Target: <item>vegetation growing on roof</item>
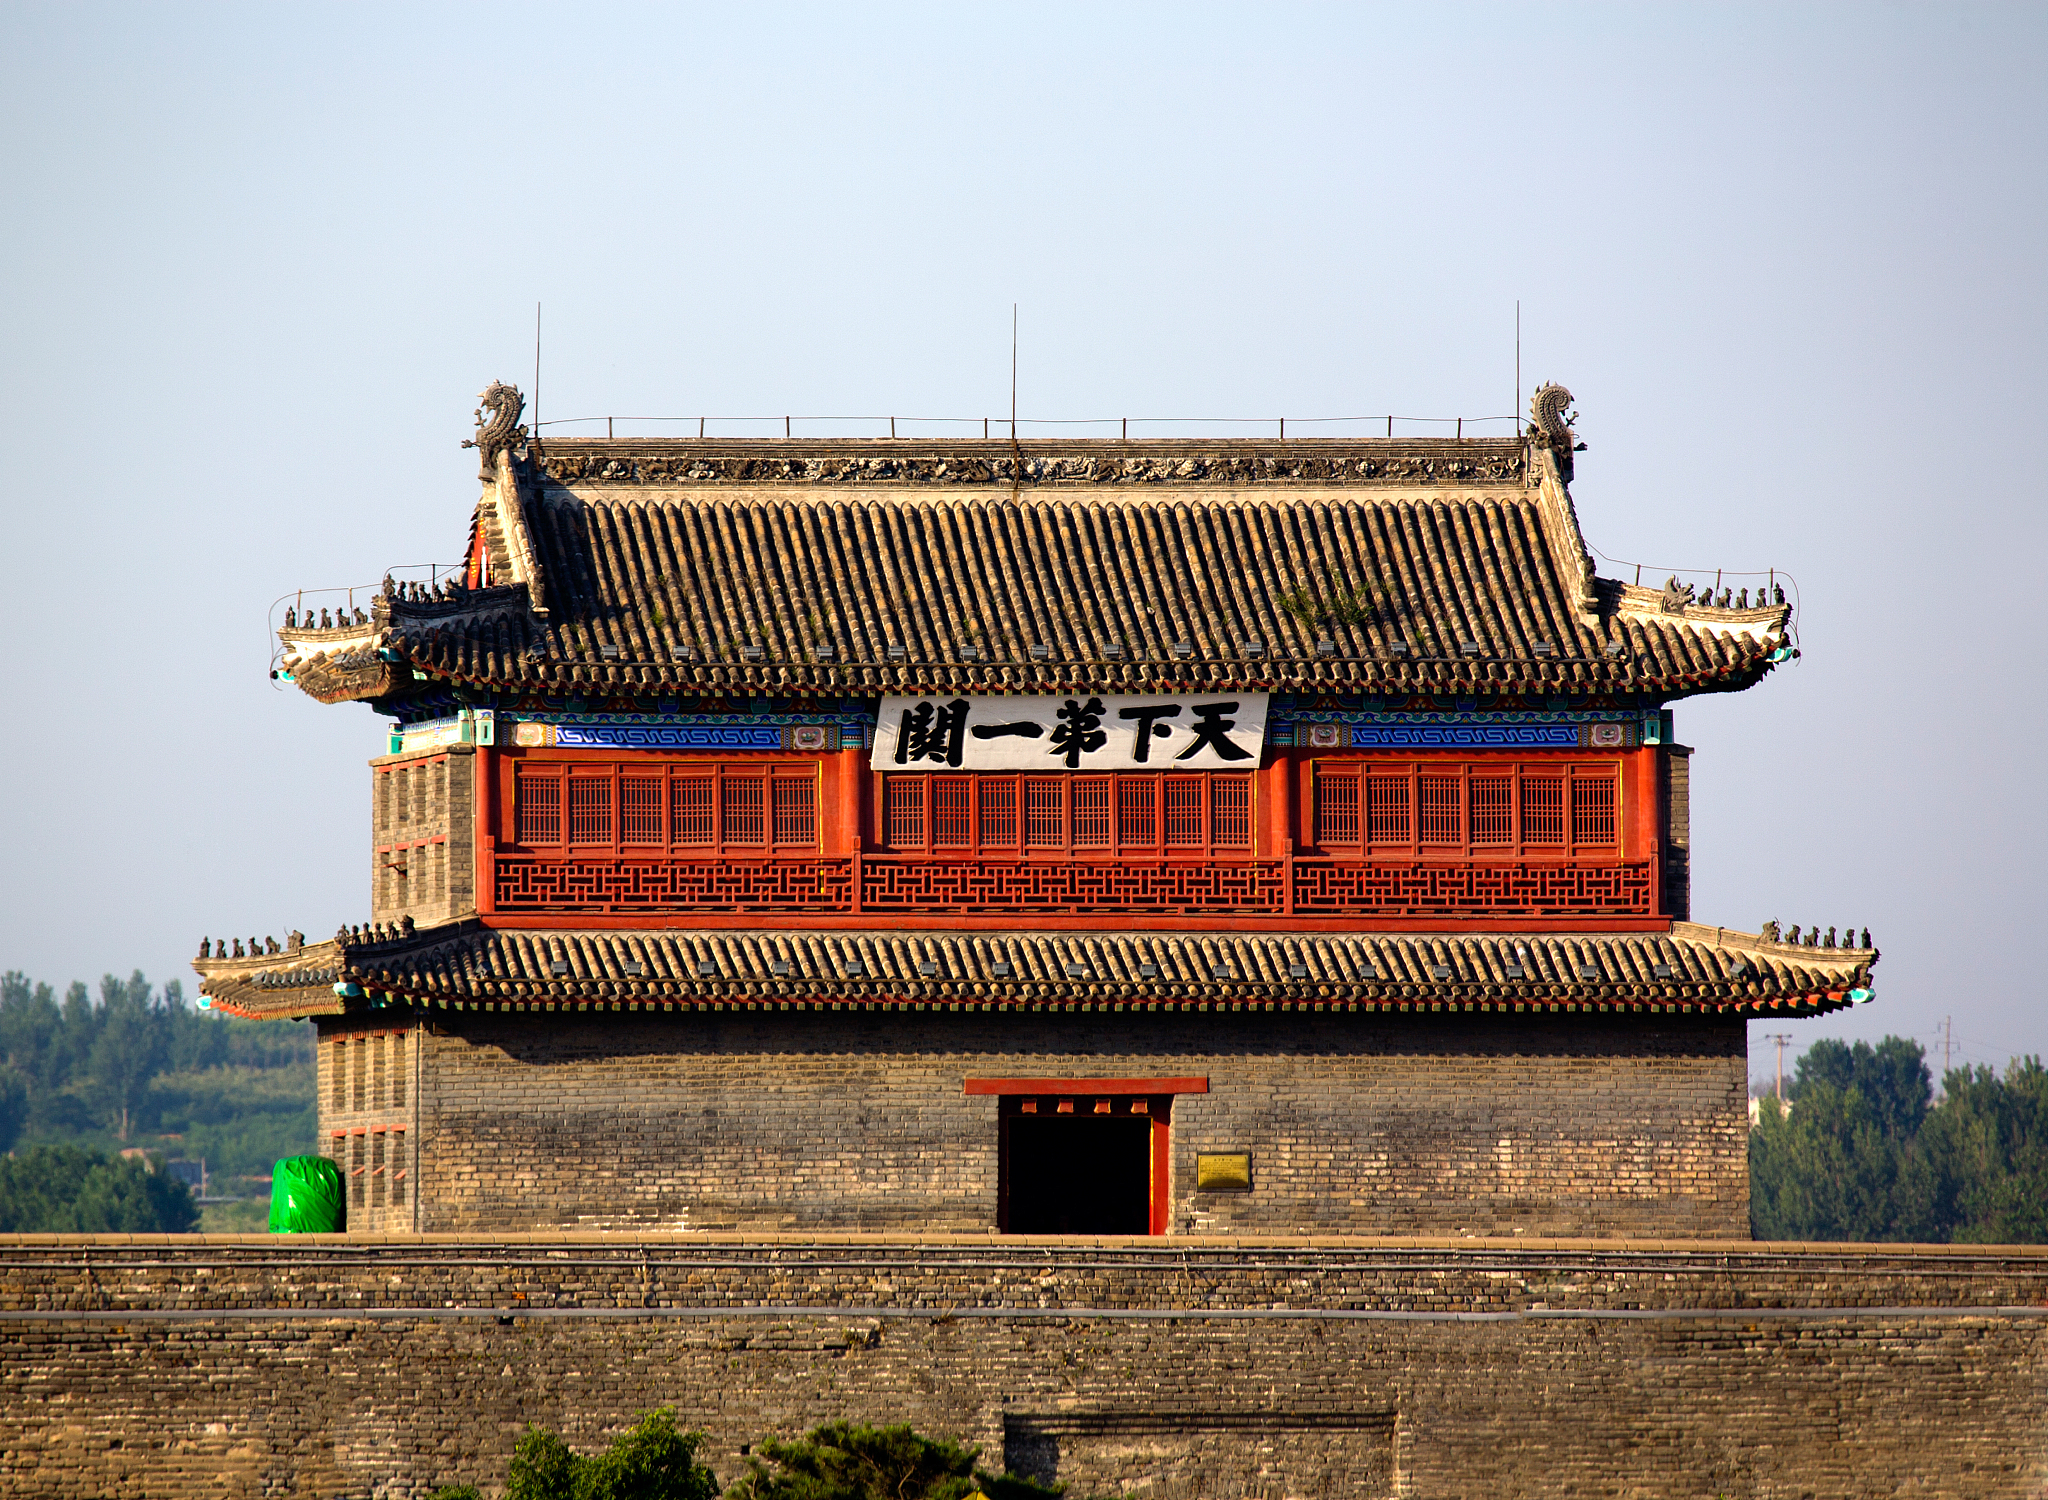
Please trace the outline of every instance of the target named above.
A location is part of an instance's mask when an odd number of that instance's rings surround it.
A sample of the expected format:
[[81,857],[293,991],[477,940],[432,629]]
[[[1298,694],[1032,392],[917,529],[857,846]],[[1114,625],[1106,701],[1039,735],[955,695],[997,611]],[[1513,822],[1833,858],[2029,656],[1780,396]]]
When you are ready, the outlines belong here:
[[1378,613],[1375,599],[1390,592],[1383,584],[1369,582],[1352,588],[1334,589],[1325,594],[1320,594],[1305,584],[1290,592],[1276,596],[1275,601],[1279,608],[1304,626],[1312,628],[1325,624],[1359,626],[1371,622]]

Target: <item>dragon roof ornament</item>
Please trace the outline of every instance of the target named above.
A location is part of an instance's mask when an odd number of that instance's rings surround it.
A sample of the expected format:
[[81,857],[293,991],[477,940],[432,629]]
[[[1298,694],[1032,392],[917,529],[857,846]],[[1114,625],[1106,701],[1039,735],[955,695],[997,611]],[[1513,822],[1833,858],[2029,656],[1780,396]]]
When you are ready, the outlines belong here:
[[[463,440],[462,447],[479,449],[480,463],[479,479],[489,484],[495,477],[497,456],[502,451],[516,447],[526,439],[527,429],[518,422],[524,406],[523,396],[516,387],[494,380],[479,396],[480,405],[476,412],[477,430],[475,438]],[[486,410],[492,415],[486,421]]]
[[1569,409],[1573,399],[1571,392],[1561,385],[1546,382],[1535,391],[1531,401],[1531,436],[1553,452],[1561,479],[1569,484],[1574,474],[1573,452],[1585,450],[1585,444],[1577,442],[1572,425],[1579,413]]

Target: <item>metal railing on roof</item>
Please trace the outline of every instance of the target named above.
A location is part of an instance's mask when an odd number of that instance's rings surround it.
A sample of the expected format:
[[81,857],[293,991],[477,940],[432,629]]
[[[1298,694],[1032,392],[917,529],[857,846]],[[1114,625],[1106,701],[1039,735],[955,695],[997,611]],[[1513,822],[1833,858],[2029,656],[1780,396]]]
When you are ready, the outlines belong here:
[[1799,641],[1799,623],[1804,607],[1796,579],[1787,569],[1776,567],[1747,570],[1670,567],[1614,558],[1588,543],[1589,549],[1603,561],[1625,572],[1616,576],[1638,587],[1660,589],[1670,580],[1693,587],[1699,605],[1717,605],[1724,594],[1738,595],[1738,602],[1746,603],[1750,580],[1755,580],[1756,607],[1761,608],[1781,598],[1792,607],[1790,637],[1796,645]]
[[[310,618],[308,600],[315,609],[326,607],[342,618],[339,624],[351,624],[360,599],[365,607],[384,587],[382,581],[352,586],[331,586],[289,591],[272,601],[266,613],[267,648],[273,688],[279,687],[274,675],[284,651],[278,633],[280,609],[288,607],[303,621]],[[464,565],[460,562],[429,563],[394,565],[386,569],[384,576],[400,584],[423,581],[430,592],[445,580],[461,573]]]
[[[668,427],[696,425],[696,437],[798,436],[796,424],[805,424],[804,438],[847,437],[959,436],[958,428],[986,439],[1022,439],[1021,429],[1116,429],[1119,438],[1129,439],[1133,427],[1151,428],[1151,436],[1184,437],[1200,435],[1191,429],[1229,428],[1227,435],[1239,435],[1247,428],[1271,430],[1284,440],[1290,428],[1348,428],[1352,431],[1315,433],[1319,436],[1396,436],[1395,423],[1432,428],[1426,435],[1465,438],[1467,429],[1491,425],[1492,430],[1472,436],[1516,436],[1520,429],[1516,416],[1427,417],[1394,415],[1371,416],[1281,417],[1134,417],[1063,419],[1040,418],[824,415],[662,417],[658,416],[610,415],[548,420],[536,424],[536,430],[604,424],[606,438],[617,438],[619,423]],[[866,429],[859,432],[816,430],[822,427]],[[948,429],[940,432],[916,432],[916,428]],[[1500,433],[1498,424],[1507,424],[1508,432]]]

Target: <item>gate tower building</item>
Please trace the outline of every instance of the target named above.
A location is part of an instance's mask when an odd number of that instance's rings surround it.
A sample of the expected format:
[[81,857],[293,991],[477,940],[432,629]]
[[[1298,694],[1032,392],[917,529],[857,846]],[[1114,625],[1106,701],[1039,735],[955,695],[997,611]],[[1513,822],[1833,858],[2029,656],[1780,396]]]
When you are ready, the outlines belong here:
[[368,919],[327,941],[202,945],[203,995],[237,1017],[312,1017],[318,1027],[320,1142],[346,1173],[352,1231],[554,1229],[1747,1236],[1746,1020],[1816,1015],[1868,997],[1875,950],[1835,929],[1744,934],[1690,919],[1689,751],[1673,739],[1674,700],[1748,688],[1795,653],[1782,593],[1644,586],[1597,577],[1574,514],[1569,394],[1539,390],[1528,430],[1515,438],[1107,442],[536,439],[519,424],[519,393],[493,385],[480,415],[481,489],[460,574],[435,589],[387,584],[369,610],[288,614],[279,673],[321,702],[364,702],[392,720],[388,754],[372,761]]

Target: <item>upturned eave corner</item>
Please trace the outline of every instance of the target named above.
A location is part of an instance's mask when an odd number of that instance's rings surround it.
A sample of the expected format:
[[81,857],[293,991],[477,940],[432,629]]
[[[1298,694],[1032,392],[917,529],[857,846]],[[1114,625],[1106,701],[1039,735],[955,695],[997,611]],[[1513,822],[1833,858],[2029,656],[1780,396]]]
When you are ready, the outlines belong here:
[[1572,425],[1571,393],[1560,385],[1544,384],[1531,400],[1531,424],[1526,434],[1530,479],[1538,493],[1542,524],[1562,589],[1580,624],[1624,650],[1631,646],[1631,633],[1654,627],[1725,637],[1727,660],[1705,680],[1688,677],[1665,685],[1674,697],[1700,692],[1737,691],[1753,685],[1779,663],[1799,653],[1790,646],[1790,606],[1768,600],[1760,587],[1756,606],[1724,599],[1717,606],[1711,590],[1704,599],[1674,577],[1656,589],[1599,576],[1569,488],[1575,471],[1575,453],[1584,449]]
[[294,932],[281,947],[273,942],[265,952],[261,940],[251,938],[246,955],[239,939],[234,940],[234,954],[227,952],[229,940],[221,939],[219,955],[212,954],[210,942],[202,944],[202,954],[191,963],[200,980],[201,1006],[244,1019],[296,1019],[340,1013],[346,1006],[336,987],[342,980],[345,957],[341,945],[332,940],[308,944]]
[[1798,925],[1785,933],[1775,920],[1765,924],[1761,933],[1750,933],[1678,919],[1671,924],[1671,938],[1710,947],[1726,961],[1761,970],[1797,971],[1809,989],[1826,993],[1830,1010],[1868,1002],[1874,998],[1874,971],[1882,951],[1871,942],[1868,931],[1844,933],[1839,940],[1831,927],[1824,939],[1817,924],[1802,942]]

